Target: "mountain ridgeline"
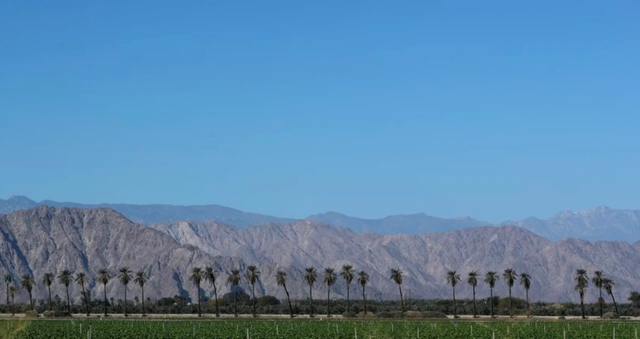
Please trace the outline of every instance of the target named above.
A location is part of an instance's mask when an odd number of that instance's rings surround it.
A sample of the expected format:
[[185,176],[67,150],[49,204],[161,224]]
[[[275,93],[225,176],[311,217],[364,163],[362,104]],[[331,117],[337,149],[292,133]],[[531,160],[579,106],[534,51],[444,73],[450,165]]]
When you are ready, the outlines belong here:
[[[404,215],[394,215],[378,219],[365,219],[348,216],[337,212],[330,212],[311,215],[305,219],[319,221],[332,225],[346,227],[361,234],[369,232],[385,235],[404,234],[416,234],[451,231],[474,227],[487,226],[515,225],[529,230],[548,239],[555,241],[565,238],[575,238],[593,241],[601,240],[620,241],[640,241],[640,211],[614,209],[606,207],[598,207],[580,212],[565,211],[546,219],[532,217],[520,220],[506,221],[495,225],[469,217],[453,218],[439,218],[420,213]],[[240,227],[254,226],[269,223],[294,223],[296,219],[245,212],[235,209],[218,205],[194,205],[188,206],[157,204],[146,205],[124,204],[83,204],[71,202],[60,202],[48,200],[37,202],[23,196],[15,196],[5,200],[0,199],[0,213],[10,213],[17,210],[32,208],[36,206],[45,205],[59,208],[64,207],[97,208],[101,207],[112,208],[134,222],[146,225],[187,220],[199,222],[211,220]]]
[[269,222],[291,222],[293,219],[275,217],[254,213],[244,212],[231,208],[213,204],[207,205],[194,205],[186,206],[162,204],[137,205],[133,204],[112,204],[108,203],[94,204],[86,204],[71,202],[60,202],[49,200],[37,202],[23,196],[13,196],[6,200],[0,199],[0,213],[9,213],[22,209],[29,209],[39,206],[49,206],[59,208],[65,207],[86,208],[109,208],[115,210],[134,222],[147,225],[154,223],[187,220],[201,221],[208,220],[214,220],[242,227],[261,224]]
[[[365,270],[371,277],[368,293],[372,299],[398,299],[397,287],[389,278],[389,268],[398,267],[405,272],[403,288],[408,298],[449,298],[450,289],[446,282],[447,270],[456,270],[462,274],[475,270],[480,272],[497,271],[513,267],[518,273],[527,272],[532,276],[531,299],[545,301],[578,301],[573,280],[575,268],[583,268],[589,272],[602,270],[617,282],[615,292],[622,300],[630,291],[640,289],[640,244],[601,241],[593,243],[569,238],[554,243],[523,228],[511,226],[470,228],[449,232],[414,235],[381,235],[369,233],[362,234],[314,220],[305,220],[241,228],[213,221],[193,222],[182,221],[145,226],[134,223],[112,209],[57,208],[40,206],[0,216],[0,270],[11,274],[15,281],[26,273],[39,280],[45,272],[57,273],[65,269],[75,272],[86,272],[91,282],[89,286],[94,297],[102,294],[102,286],[95,283],[98,270],[108,268],[114,273],[120,267],[127,266],[134,270],[145,270],[150,277],[146,294],[153,298],[181,294],[196,295],[196,289],[187,277],[192,267],[213,266],[224,282],[233,267],[244,271],[247,265],[257,265],[262,274],[256,289],[257,295],[271,294],[284,299],[284,291],[277,284],[275,274],[277,270],[285,270],[289,276],[288,286],[293,298],[305,298],[308,292],[303,277],[304,267],[315,266],[319,271],[326,267],[339,268],[350,263],[357,270]],[[118,298],[123,292],[115,278],[107,286],[108,295]],[[332,289],[337,297],[346,296],[346,285],[340,280]],[[507,296],[507,285],[500,281],[494,291],[496,295]],[[461,284],[456,294],[463,298],[471,296],[471,289]],[[477,290],[479,298],[486,297],[489,292],[486,284],[480,284]],[[588,288],[587,300],[596,300],[597,288]],[[327,292],[322,283],[316,283],[313,294]],[[229,292],[230,286],[218,283],[220,294]],[[63,287],[54,283],[53,293],[63,295]],[[513,296],[524,297],[524,290],[515,287]],[[45,289],[39,286],[35,295],[40,298],[45,296]],[[213,288],[204,284],[203,288],[209,296]],[[248,288],[248,282],[243,277],[240,287]],[[76,286],[72,286],[73,295],[79,295]],[[360,287],[352,286],[352,294]]]

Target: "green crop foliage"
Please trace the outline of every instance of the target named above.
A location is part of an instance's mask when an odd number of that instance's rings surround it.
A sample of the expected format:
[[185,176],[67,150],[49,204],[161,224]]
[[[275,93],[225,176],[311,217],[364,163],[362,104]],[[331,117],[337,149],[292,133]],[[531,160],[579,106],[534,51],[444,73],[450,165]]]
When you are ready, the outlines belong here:
[[563,339],[592,339],[613,338],[615,329],[615,338],[624,338],[635,339],[640,324],[628,322],[548,322],[448,321],[355,320],[252,320],[150,320],[0,320],[0,337],[21,339],[42,338],[62,338],[113,339],[136,338],[233,338],[237,339],[256,338],[331,338],[339,339],[367,338],[427,338],[452,339],[456,338],[511,339]]

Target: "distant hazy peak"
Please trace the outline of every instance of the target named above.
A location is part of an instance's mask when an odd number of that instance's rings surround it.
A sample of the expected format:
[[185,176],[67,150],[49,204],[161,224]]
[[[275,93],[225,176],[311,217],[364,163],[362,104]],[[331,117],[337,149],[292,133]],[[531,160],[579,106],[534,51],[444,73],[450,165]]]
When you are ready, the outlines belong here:
[[25,196],[21,195],[13,195],[6,200],[9,201],[17,202],[30,203],[37,203]]

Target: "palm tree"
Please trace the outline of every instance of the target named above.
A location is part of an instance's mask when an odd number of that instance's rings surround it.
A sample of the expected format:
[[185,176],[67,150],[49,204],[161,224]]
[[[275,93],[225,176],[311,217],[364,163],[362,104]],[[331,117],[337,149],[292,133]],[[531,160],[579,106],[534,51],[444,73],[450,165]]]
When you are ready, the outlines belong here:
[[611,297],[614,304],[615,312],[616,310],[616,315],[619,316],[618,308],[616,303],[615,298],[612,292],[613,287],[615,286],[615,282],[612,279],[608,278],[604,278],[603,281],[603,287],[606,291]]
[[512,288],[514,284],[517,279],[517,275],[516,271],[512,268],[509,268],[504,270],[503,275],[504,280],[506,281],[509,289],[509,309],[510,317],[513,317],[512,304]]
[[604,317],[603,316],[603,308],[604,300],[602,296],[603,280],[603,272],[599,270],[595,270],[597,271],[594,271],[594,276],[592,279],[593,284],[598,288],[599,292],[599,299],[598,299],[600,306],[600,318]]
[[66,270],[66,269],[59,273],[57,277],[59,282],[60,283],[64,285],[66,289],[67,303],[67,309],[69,314],[71,314],[70,300],[69,291],[69,286],[73,280],[73,273],[69,270]]
[[29,295],[29,300],[31,309],[33,309],[33,305],[32,292],[33,288],[35,285],[35,281],[33,277],[27,274],[26,274],[24,275],[23,275],[20,283],[22,287],[23,288],[27,290]]
[[312,289],[313,285],[315,282],[317,278],[317,270],[313,267],[307,267],[305,270],[305,274],[304,278],[307,283],[309,287],[309,297],[310,313],[310,317],[313,317],[313,308]]
[[278,286],[282,286],[284,288],[288,303],[290,311],[290,317],[292,318],[294,317],[292,305],[291,304],[290,297],[286,284],[287,273],[279,270],[276,274],[276,278],[277,284]]
[[256,308],[255,288],[255,284],[259,281],[260,276],[260,272],[255,265],[251,265],[247,267],[246,277],[247,279],[250,283],[252,287],[252,303],[253,317],[257,317]]
[[574,289],[579,292],[581,303],[582,318],[585,319],[584,299],[585,291],[588,285],[589,281],[587,271],[583,269],[576,269],[576,275],[574,279],[576,283]]
[[341,269],[340,275],[345,281],[347,285],[347,312],[351,311],[350,310],[350,285],[352,282],[354,278],[354,271],[353,266],[347,264],[342,266],[342,271]]
[[8,306],[9,304],[9,299],[10,299],[9,295],[10,289],[10,285],[12,282],[12,277],[10,274],[6,273],[4,276],[4,281],[6,285],[7,295],[7,300],[6,298],[7,304]]
[[11,300],[11,302],[12,308],[11,306],[12,312],[12,316],[15,316],[15,305],[14,300],[16,293],[17,292],[15,287],[13,286],[8,286],[7,291],[8,294],[7,295],[8,299],[10,296]]
[[200,285],[203,278],[203,271],[201,267],[196,267],[192,268],[191,273],[189,277],[189,279],[193,282],[197,289],[198,311],[198,317],[202,317],[201,310],[201,294]]
[[366,301],[365,287],[367,283],[368,283],[370,278],[368,274],[364,271],[360,271],[358,274],[357,282],[361,285],[362,289],[363,303],[364,313],[366,316],[367,312]]
[[135,275],[133,282],[138,285],[141,289],[142,305],[142,317],[146,316],[145,304],[145,300],[144,287],[147,282],[149,279],[147,274],[143,271],[137,271]]
[[47,285],[48,292],[48,296],[49,308],[50,312],[52,310],[52,306],[51,291],[50,287],[55,279],[55,275],[52,273],[44,273],[42,278],[42,282],[46,287]]
[[481,275],[475,271],[470,271],[468,275],[467,283],[471,286],[472,286],[473,298],[473,318],[477,318],[476,297],[476,287],[478,283],[478,277]]
[[390,280],[394,281],[398,286],[399,287],[401,306],[401,310],[403,314],[405,311],[404,305],[404,301],[401,287],[403,280],[403,271],[399,268],[392,268],[391,271]]
[[447,282],[452,288],[452,292],[454,311],[454,318],[457,318],[456,300],[455,297],[455,287],[457,284],[461,279],[459,274],[454,270],[449,270],[447,273]]
[[214,296],[216,312],[216,317],[219,317],[219,306],[217,296],[216,275],[214,269],[210,266],[205,266],[204,273],[204,277],[205,281],[208,281],[212,286],[213,284],[214,292]]
[[107,309],[107,285],[109,281],[111,278],[111,276],[107,269],[100,269],[98,272],[98,281],[103,284],[104,300],[104,317],[108,316]]
[[330,296],[331,286],[336,283],[337,277],[337,276],[334,269],[332,268],[325,268],[324,273],[324,282],[327,286],[328,287],[327,292],[327,316],[331,318],[330,305]]
[[493,297],[493,290],[497,281],[499,280],[499,276],[497,272],[493,271],[487,271],[485,275],[484,282],[488,284],[490,288],[490,302],[491,318],[494,318]]
[[237,306],[237,288],[239,284],[241,279],[240,274],[240,270],[238,269],[232,269],[230,274],[227,280],[227,282],[233,286],[234,300],[234,309],[235,317],[238,317]]
[[88,316],[90,315],[90,306],[89,308],[90,300],[90,296],[85,289],[85,285],[89,283],[89,279],[84,272],[78,272],[77,274],[76,272],[75,280],[76,284],[81,285],[82,295],[84,299],[87,317]]
[[529,317],[530,311],[530,307],[529,292],[531,285],[531,277],[529,274],[525,273],[521,273],[520,276],[520,284],[524,287],[526,295],[527,309],[527,317]]
[[124,316],[126,317],[128,316],[127,309],[127,289],[128,283],[132,281],[133,276],[132,275],[132,271],[127,267],[123,267],[119,269],[119,272],[117,277],[120,282],[124,285]]

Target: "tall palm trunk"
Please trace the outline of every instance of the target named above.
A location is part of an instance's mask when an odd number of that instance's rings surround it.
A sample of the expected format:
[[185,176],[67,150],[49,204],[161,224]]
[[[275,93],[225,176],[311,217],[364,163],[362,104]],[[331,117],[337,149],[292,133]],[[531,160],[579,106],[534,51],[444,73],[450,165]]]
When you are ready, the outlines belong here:
[[124,316],[126,317],[128,316],[127,311],[127,288],[125,284],[124,297]]
[[286,294],[289,307],[290,311],[290,317],[292,318],[294,317],[292,305],[290,300],[290,296],[286,286],[287,285],[283,283],[283,286]]
[[494,318],[494,314],[493,301],[493,287],[491,287],[490,290],[490,308],[491,318]]
[[347,283],[347,312],[350,312],[350,283]]
[[582,290],[580,293],[581,307],[582,319],[583,319],[587,318],[585,316],[584,299],[584,293]]
[[619,314],[617,304],[615,300],[615,296],[614,298],[613,294],[611,294],[612,300],[614,304],[615,312],[616,310],[616,315],[619,316]]
[[66,289],[67,303],[67,307],[69,315],[71,315],[70,297],[69,294],[69,287],[70,286],[66,285]]
[[215,283],[213,284],[214,288],[214,295],[215,301],[216,313],[216,317],[219,317],[219,307],[217,295],[217,288]]
[[253,317],[257,317],[256,308],[255,288],[255,284],[253,283],[252,283],[252,305]]
[[9,302],[10,297],[9,294],[10,294],[9,289],[9,282],[7,282],[6,285],[6,301],[7,305],[11,304]]
[[327,317],[331,317],[330,300],[330,294],[331,288],[332,287],[328,286],[327,301]]
[[15,316],[15,307],[14,296],[11,296],[11,306],[12,316]]
[[200,289],[200,285],[198,282],[197,286],[198,304],[198,317],[200,317],[202,316],[201,311],[201,296]]
[[28,290],[29,296],[30,306],[33,311],[34,308],[32,295],[32,291],[30,289]]
[[52,311],[52,303],[51,292],[50,285],[46,286],[48,287],[48,293],[49,299],[48,297],[49,303],[49,310]]
[[367,314],[366,297],[365,291],[365,287],[363,284],[362,288],[363,304],[364,309],[364,313],[365,315]]
[[401,285],[398,285],[399,289],[401,305],[401,312],[403,313],[405,312],[404,301],[403,295],[402,292]]
[[529,289],[527,289],[525,290],[526,294],[527,310],[527,317],[530,317],[530,306],[529,293]]
[[103,283],[104,289],[103,288],[104,294],[104,315],[105,317],[108,316],[107,307],[107,297],[106,286],[106,282],[104,285]]
[[599,295],[600,313],[600,318],[604,317],[603,316],[603,305],[604,301],[602,295],[602,287],[599,287]]
[[237,304],[237,284],[234,284],[234,317],[238,317]]
[[144,285],[141,286],[142,305],[142,315],[143,317],[146,316],[145,305],[145,298],[144,289]]
[[86,315],[89,316],[90,314],[89,301],[89,297],[85,291],[84,282],[82,284],[81,282],[82,292],[84,299],[86,311]]
[[473,318],[475,318],[477,317],[476,298],[476,288],[475,284],[472,288],[473,292]]
[[454,305],[454,318],[457,318],[457,311],[456,304],[455,291],[455,287],[452,287],[453,307]]
[[509,287],[509,311],[510,317],[513,317],[512,306],[512,289],[513,288]]
[[313,286],[309,285],[309,291],[310,299],[309,297],[310,311],[310,317],[313,317],[313,306],[312,291],[312,287]]

